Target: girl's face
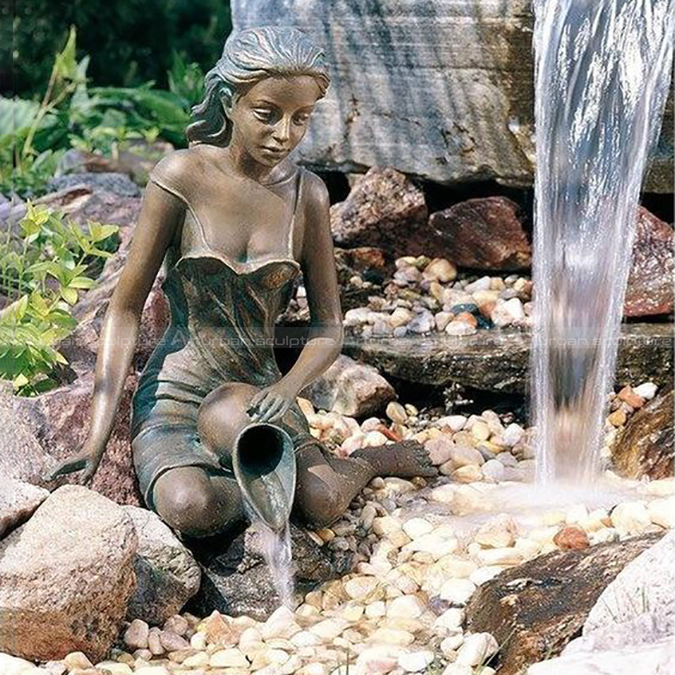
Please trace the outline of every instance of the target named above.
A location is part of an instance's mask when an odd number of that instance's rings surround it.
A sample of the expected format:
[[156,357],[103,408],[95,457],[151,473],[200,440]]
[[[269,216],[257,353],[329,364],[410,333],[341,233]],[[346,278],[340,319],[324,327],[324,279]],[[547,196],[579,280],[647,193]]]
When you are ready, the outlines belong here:
[[231,144],[243,150],[251,157],[264,166],[273,167],[281,162],[300,142],[306,133],[308,121],[316,103],[321,96],[320,88],[314,77],[307,75],[297,76],[270,76],[241,90],[233,105],[226,112],[233,125]]

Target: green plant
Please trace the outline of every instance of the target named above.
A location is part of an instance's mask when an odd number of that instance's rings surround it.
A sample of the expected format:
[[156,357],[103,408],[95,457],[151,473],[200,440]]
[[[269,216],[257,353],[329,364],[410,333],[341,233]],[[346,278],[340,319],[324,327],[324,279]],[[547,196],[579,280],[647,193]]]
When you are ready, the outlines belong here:
[[184,109],[188,110],[202,101],[205,91],[204,82],[205,74],[201,67],[196,63],[187,63],[183,57],[174,51],[171,70],[167,74],[168,78],[169,90],[181,99]]
[[71,310],[78,300],[80,291],[92,288],[96,281],[89,275],[96,260],[110,257],[118,242],[115,236],[119,227],[88,221],[86,232],[80,226],[45,207],[28,205],[26,216],[19,222],[20,233],[17,237],[8,229],[5,241],[0,243],[0,292],[6,297],[8,305],[0,312],[0,378],[12,380],[16,391],[24,395],[33,395],[56,385],[53,372],[57,365],[68,363],[54,345],[71,333],[77,324]]
[[200,99],[203,89],[203,74],[200,68],[176,56],[170,78],[172,91],[154,90],[152,81],[136,88],[102,87],[87,87],[88,56],[76,61],[76,30],[72,27],[65,48],[56,55],[47,87],[40,103],[18,99],[0,99],[0,193],[15,193],[22,197],[34,197],[44,192],[48,180],[56,171],[59,160],[67,149],[73,148],[114,158],[121,144],[141,139],[151,142],[161,137],[178,146],[185,144],[185,129],[189,121],[189,109]]

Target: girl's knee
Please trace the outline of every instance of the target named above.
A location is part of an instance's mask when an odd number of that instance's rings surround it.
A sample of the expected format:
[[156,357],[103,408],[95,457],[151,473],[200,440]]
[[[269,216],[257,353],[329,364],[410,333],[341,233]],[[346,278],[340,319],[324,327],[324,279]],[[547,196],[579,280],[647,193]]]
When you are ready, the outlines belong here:
[[338,487],[321,479],[310,476],[303,480],[299,481],[298,490],[296,494],[296,510],[299,516],[307,523],[317,527],[324,527],[331,524],[342,515],[342,501],[340,491]]
[[216,533],[224,524],[220,522],[217,496],[205,472],[191,467],[189,473],[183,469],[174,469],[160,476],[153,489],[154,502],[157,512],[165,522],[182,533],[194,537],[208,536]]

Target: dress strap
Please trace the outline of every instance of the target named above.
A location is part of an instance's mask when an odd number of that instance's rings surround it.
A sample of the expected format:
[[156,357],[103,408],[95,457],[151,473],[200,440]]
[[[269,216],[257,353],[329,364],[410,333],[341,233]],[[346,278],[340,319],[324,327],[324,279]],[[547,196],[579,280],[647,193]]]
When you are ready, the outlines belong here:
[[302,192],[304,181],[304,177],[305,169],[302,167],[298,167],[292,217],[289,229],[287,245],[287,252],[290,258],[294,260],[294,239],[295,225],[300,204],[302,200]]

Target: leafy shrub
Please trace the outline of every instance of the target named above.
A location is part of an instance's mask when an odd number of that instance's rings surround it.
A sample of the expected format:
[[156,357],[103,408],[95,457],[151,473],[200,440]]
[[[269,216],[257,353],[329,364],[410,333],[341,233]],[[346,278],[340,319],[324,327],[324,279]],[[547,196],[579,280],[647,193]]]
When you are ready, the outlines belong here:
[[80,291],[94,287],[95,282],[90,273],[98,267],[97,262],[112,255],[119,242],[117,235],[118,227],[89,221],[85,232],[80,226],[45,207],[29,205],[26,216],[19,223],[20,237],[12,236],[11,228],[7,230],[5,241],[0,242],[0,293],[5,296],[7,304],[0,314],[0,378],[11,379],[18,393],[32,395],[51,388],[57,384],[52,374],[56,366],[68,363],[54,345],[69,335],[78,324],[70,309],[78,300]]
[[56,55],[45,93],[40,104],[20,99],[0,99],[0,192],[7,194],[13,192],[25,198],[41,194],[47,182],[57,169],[58,161],[66,150],[75,148],[108,156],[114,155],[118,146],[125,141],[143,138],[150,142],[161,136],[175,145],[185,145],[185,129],[189,121],[189,110],[202,96],[204,74],[196,64],[188,64],[176,55],[170,75],[171,92],[153,89],[150,83],[136,88],[101,87],[89,88],[87,84],[88,57],[76,61],[76,31],[72,29],[63,51]]
[[153,79],[161,89],[168,87],[167,74],[172,65],[174,51],[187,61],[197,63],[205,71],[211,67],[220,55],[225,40],[231,29],[230,0],[128,0],[124,2],[111,2],[107,0],[71,0],[64,2],[49,0],[25,0],[21,2],[0,3],[0,91],[7,95],[30,97],[32,93],[39,91],[49,76],[53,56],[66,41],[70,25],[76,27],[80,36],[79,45],[82,54],[91,54],[92,60],[91,77],[98,86],[134,87]]

